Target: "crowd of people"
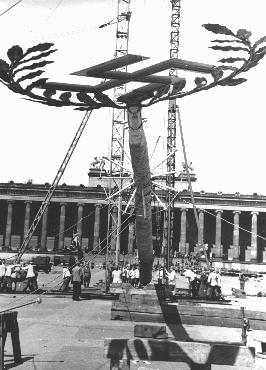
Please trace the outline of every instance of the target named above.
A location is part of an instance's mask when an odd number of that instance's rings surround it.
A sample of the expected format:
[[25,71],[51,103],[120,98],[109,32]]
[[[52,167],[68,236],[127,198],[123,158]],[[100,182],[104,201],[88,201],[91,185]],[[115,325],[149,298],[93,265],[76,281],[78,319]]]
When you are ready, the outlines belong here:
[[211,267],[208,271],[206,267],[201,267],[201,269],[188,267],[182,270],[172,265],[169,270],[169,271],[165,268],[160,265],[155,267],[154,276],[153,280],[158,282],[158,284],[168,284],[172,291],[174,295],[177,294],[180,289],[181,274],[185,277],[187,281],[188,290],[191,297],[196,298],[206,299],[219,300],[223,299],[221,288],[221,275],[218,268],[217,270]]
[[140,287],[139,278],[140,274],[139,272],[139,268],[138,264],[130,264],[128,263],[124,265],[122,264],[117,266],[112,264],[108,265],[107,270],[107,281],[109,285],[113,283],[130,283],[133,287],[138,288]]
[[16,292],[18,288],[18,284],[20,283],[20,291],[26,292],[27,290],[34,291],[38,289],[37,276],[38,278],[38,272],[32,262],[27,263],[23,262],[9,264],[4,260],[0,260],[0,291],[9,293],[10,292]]

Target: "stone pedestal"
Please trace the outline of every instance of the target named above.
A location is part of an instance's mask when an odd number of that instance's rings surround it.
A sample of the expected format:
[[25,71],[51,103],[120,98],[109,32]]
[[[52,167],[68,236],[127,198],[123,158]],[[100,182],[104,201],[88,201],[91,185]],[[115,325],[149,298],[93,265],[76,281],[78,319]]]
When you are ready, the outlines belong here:
[[246,262],[250,262],[251,260],[251,255],[252,249],[251,247],[247,247],[247,249],[245,251],[245,260]]
[[180,241],[179,246],[179,252],[183,254],[188,254],[189,252],[189,243],[181,243]]
[[46,243],[46,247],[47,251],[51,252],[54,251],[55,243],[55,238],[53,237],[47,237]]
[[240,248],[240,246],[238,245],[230,245],[229,249],[228,250],[228,260],[239,260]]
[[266,263],[266,247],[263,252],[262,261],[264,263]]
[[223,251],[223,247],[220,243],[220,245],[215,245],[211,248],[211,252],[214,259],[215,258],[222,259]]

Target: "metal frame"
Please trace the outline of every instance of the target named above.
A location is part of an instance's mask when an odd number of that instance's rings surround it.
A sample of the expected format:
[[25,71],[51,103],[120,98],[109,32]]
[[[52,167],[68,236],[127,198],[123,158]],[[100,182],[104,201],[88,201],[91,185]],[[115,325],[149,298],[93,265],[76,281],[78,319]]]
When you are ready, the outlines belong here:
[[[175,151],[171,156],[170,154],[176,146],[176,99],[169,99],[168,110],[167,140],[167,172],[170,172],[166,177],[166,186],[174,188],[175,184],[175,176],[176,166]],[[168,208],[165,212],[164,234],[163,241],[164,253],[166,260],[166,266],[169,271],[170,259],[173,253],[173,232],[174,210],[174,199],[175,195],[173,191],[168,190]],[[181,4],[181,0],[171,0],[172,9],[171,20],[170,54],[170,58],[178,58],[179,44],[180,15]],[[169,76],[177,77],[177,68],[169,68]]]

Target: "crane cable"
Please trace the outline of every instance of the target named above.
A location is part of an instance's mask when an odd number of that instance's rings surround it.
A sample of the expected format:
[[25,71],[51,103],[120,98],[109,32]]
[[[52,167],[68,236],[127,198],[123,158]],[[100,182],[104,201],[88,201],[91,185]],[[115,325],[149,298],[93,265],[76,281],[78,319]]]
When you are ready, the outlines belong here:
[[[187,157],[183,132],[182,124],[181,121],[181,117],[180,113],[179,106],[176,106],[176,110],[178,115],[178,121],[181,139],[182,145],[183,153],[185,164],[185,168],[188,181],[189,188],[195,218],[198,230],[199,239],[198,243],[199,245],[203,244],[203,235],[202,235],[200,226],[199,219],[197,212],[197,209],[195,203],[194,195],[192,187],[191,179],[189,171]],[[206,251],[204,245],[202,245],[203,250],[205,257],[208,270],[209,268],[209,263]]]

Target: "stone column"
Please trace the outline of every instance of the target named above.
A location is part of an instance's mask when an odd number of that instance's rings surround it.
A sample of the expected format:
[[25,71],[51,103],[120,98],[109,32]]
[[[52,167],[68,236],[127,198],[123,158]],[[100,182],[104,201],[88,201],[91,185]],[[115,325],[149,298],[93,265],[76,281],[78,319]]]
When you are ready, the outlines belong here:
[[41,239],[41,244],[40,251],[46,251],[47,232],[47,227],[48,211],[48,206],[45,211],[42,217],[42,222]]
[[78,211],[77,228],[77,232],[79,236],[80,240],[80,244],[82,245],[82,223],[83,219],[82,221],[83,216],[84,204],[82,203],[78,203]]
[[186,231],[187,213],[188,209],[182,207],[181,212],[180,236],[179,251],[186,254]]
[[135,223],[136,222],[132,221],[130,223],[129,221],[128,232],[128,254],[133,254],[134,243],[135,227]]
[[66,207],[66,203],[60,203],[60,216],[59,233],[58,250],[62,251],[64,247],[64,235],[65,225]]
[[198,239],[198,243],[201,248],[203,247],[204,239],[204,211],[205,210],[201,209],[199,211],[199,222]]
[[100,204],[96,204],[95,207],[95,212],[94,229],[93,247],[93,250],[99,250],[99,246],[100,228],[100,216],[101,206]]
[[111,227],[112,232],[110,240],[111,240],[111,252],[115,252],[116,250],[117,231],[118,221],[118,207],[116,206],[114,206],[112,212],[112,216],[111,221],[112,219],[112,229]]
[[25,211],[24,228],[24,239],[27,234],[29,230],[30,223],[30,219],[31,203],[33,202],[28,200],[24,202],[25,204]]
[[234,214],[234,219],[233,238],[233,244],[228,250],[228,260],[239,259],[240,252],[239,239],[239,216],[241,212],[237,210],[233,212]]
[[234,222],[233,239],[233,246],[238,246],[239,248],[239,216],[241,212],[242,211],[236,211],[232,212],[234,213]]
[[252,226],[251,233],[252,231],[251,238],[251,252],[250,256],[251,260],[257,260],[257,217],[259,213],[260,212],[251,212],[252,218]]
[[5,246],[9,248],[11,247],[11,240],[12,226],[12,222],[13,208],[14,200],[8,200],[7,220],[6,225],[5,245]]
[[222,224],[221,222],[222,212],[224,211],[220,210],[216,210],[216,226],[215,243],[215,257],[221,258],[223,250],[222,252],[221,235],[221,228]]

